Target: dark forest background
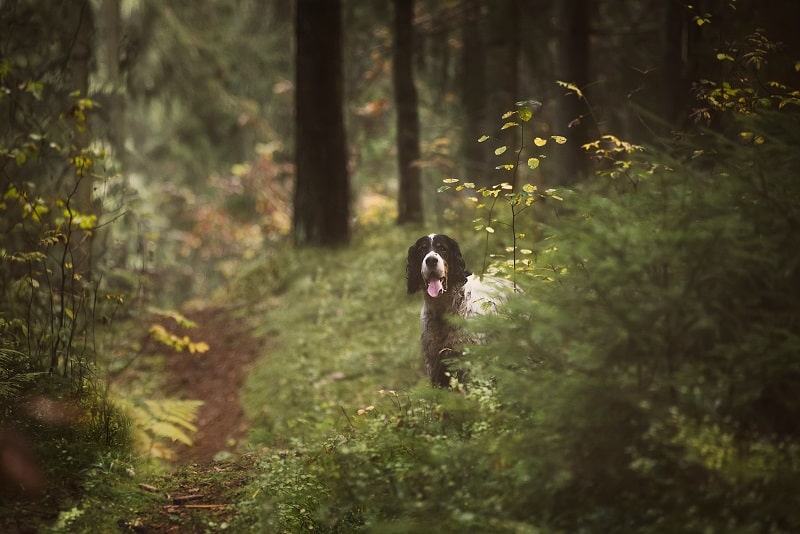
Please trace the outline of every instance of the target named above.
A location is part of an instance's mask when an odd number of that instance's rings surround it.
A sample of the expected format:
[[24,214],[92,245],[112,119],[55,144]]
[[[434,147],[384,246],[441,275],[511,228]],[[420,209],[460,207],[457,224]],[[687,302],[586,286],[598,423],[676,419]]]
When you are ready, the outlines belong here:
[[[789,532],[799,530],[800,386],[800,92],[800,2],[742,0],[386,0],[154,1],[148,0],[0,1],[0,469],[7,527],[25,530],[18,503],[46,498],[38,527],[91,529],[87,501],[98,496],[98,471],[123,487],[128,471],[168,456],[171,443],[190,444],[201,404],[192,399],[158,396],[122,375],[132,369],[157,376],[163,362],[141,369],[136,333],[175,352],[205,354],[204,332],[183,336],[162,323],[191,327],[186,303],[220,306],[266,336],[309,336],[331,349],[305,369],[289,364],[304,347],[285,342],[250,378],[242,402],[251,420],[250,450],[260,451],[247,487],[261,497],[240,498],[233,525],[258,531],[414,531],[436,523],[444,531],[551,532]],[[415,358],[416,311],[402,293],[405,249],[414,238],[434,231],[459,236],[475,272],[507,277],[522,289],[499,315],[478,322],[487,342],[466,352],[474,383],[461,393],[429,390],[411,364],[378,363]],[[363,367],[351,383],[329,369],[358,359]],[[378,299],[361,291],[383,283],[398,286]],[[281,306],[294,323],[268,315]],[[360,279],[342,271],[359,262]],[[128,503],[124,488],[109,499]],[[70,481],[48,490],[46,480]]]

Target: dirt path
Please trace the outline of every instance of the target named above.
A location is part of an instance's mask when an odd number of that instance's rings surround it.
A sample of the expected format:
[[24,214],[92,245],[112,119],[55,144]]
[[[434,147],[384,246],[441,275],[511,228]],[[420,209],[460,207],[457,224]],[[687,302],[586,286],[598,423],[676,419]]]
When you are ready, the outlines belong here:
[[203,354],[189,354],[168,358],[166,362],[166,370],[169,376],[165,393],[177,397],[204,401],[196,424],[198,428],[192,448],[180,444],[176,449],[175,463],[182,464],[210,461],[219,451],[234,451],[241,440],[246,437],[248,423],[239,401],[239,393],[246,377],[254,362],[263,352],[263,342],[256,340],[250,335],[247,325],[231,311],[220,308],[210,308],[186,312],[187,317],[196,323],[198,327],[189,329],[175,328],[173,324],[171,329],[179,336],[187,335],[194,342],[205,341],[211,348]]

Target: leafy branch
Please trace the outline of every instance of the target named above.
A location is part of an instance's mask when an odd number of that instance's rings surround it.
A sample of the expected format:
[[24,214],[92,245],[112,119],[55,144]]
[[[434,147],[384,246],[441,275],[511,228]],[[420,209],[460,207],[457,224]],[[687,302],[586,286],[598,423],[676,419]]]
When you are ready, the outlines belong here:
[[[475,182],[466,182],[456,178],[448,178],[443,180],[444,185],[437,190],[441,192],[453,189],[457,192],[467,190],[474,191],[475,195],[470,198],[478,210],[485,210],[486,214],[473,220],[477,232],[484,232],[484,260],[482,272],[486,272],[488,268],[489,252],[489,236],[496,233],[496,227],[501,226],[508,228],[511,234],[512,246],[506,249],[512,256],[510,264],[512,274],[516,274],[518,267],[518,253],[525,255],[533,254],[530,249],[520,249],[519,240],[525,237],[526,233],[518,230],[518,220],[520,215],[535,203],[547,199],[562,200],[556,189],[548,189],[541,191],[537,185],[527,182],[518,188],[520,170],[526,168],[530,171],[536,171],[547,156],[540,151],[551,141],[559,145],[565,143],[567,139],[559,135],[552,135],[547,138],[536,137],[528,144],[525,140],[525,125],[534,118],[534,110],[542,104],[534,100],[516,102],[517,109],[503,114],[500,118],[505,121],[501,127],[501,131],[515,128],[519,129],[519,141],[513,152],[513,157],[510,162],[500,163],[494,169],[512,172],[511,180],[498,183],[490,186],[477,188]],[[510,212],[510,221],[506,222],[496,216],[497,201],[502,199]],[[509,145],[502,144],[494,149],[495,156],[500,157],[509,152]],[[478,140],[479,144],[494,139],[488,135],[483,135]],[[531,152],[524,165],[522,164],[526,151]],[[530,262],[524,262],[530,267]]]

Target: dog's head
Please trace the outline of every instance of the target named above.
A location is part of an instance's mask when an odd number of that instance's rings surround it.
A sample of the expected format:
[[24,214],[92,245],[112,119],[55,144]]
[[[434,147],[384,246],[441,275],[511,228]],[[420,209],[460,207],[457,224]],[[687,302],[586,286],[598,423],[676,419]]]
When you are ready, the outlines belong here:
[[462,287],[471,273],[467,271],[464,260],[457,242],[448,236],[439,234],[433,234],[419,238],[409,249],[407,261],[407,281],[409,295],[423,289],[429,297],[436,298],[450,290]]

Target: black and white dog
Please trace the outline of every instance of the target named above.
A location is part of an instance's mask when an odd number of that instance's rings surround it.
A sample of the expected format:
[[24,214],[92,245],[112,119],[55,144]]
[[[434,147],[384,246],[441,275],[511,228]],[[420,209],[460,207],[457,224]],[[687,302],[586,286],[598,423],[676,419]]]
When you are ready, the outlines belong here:
[[452,322],[453,316],[465,317],[484,312],[493,307],[503,298],[498,294],[503,283],[487,284],[476,279],[467,269],[458,244],[454,239],[442,234],[431,234],[420,238],[408,249],[407,268],[408,294],[423,290],[424,303],[421,313],[421,345],[427,373],[433,385],[445,387],[450,385],[451,376],[461,378],[461,372],[449,373],[444,360],[459,356],[458,347],[465,342],[469,341],[459,327]]

